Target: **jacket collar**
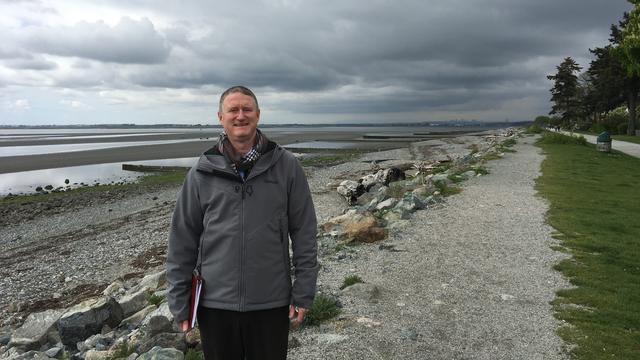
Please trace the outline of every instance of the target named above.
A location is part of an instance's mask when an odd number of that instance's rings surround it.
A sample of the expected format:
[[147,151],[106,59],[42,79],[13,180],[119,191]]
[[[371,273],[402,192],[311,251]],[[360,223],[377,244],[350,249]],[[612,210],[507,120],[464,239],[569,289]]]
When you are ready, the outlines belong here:
[[[215,146],[208,150],[200,157],[196,166],[196,170],[208,173],[216,172],[219,173],[223,173],[234,177],[238,177],[229,164],[223,154],[219,152],[218,147]],[[253,178],[266,171],[276,163],[282,155],[284,150],[280,146],[273,142],[269,141],[266,152],[260,156],[252,168],[247,180]]]

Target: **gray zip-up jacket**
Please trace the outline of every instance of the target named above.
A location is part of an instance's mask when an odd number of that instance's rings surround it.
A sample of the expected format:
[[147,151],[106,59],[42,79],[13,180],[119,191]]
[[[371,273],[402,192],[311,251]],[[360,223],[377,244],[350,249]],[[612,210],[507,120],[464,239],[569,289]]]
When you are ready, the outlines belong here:
[[[205,153],[187,175],[174,212],[170,231],[167,257],[168,303],[176,322],[187,321],[192,273],[198,261],[198,247],[202,238],[201,269],[204,283],[201,306],[225,310],[248,311],[275,308],[291,304],[309,309],[315,296],[318,269],[316,233],[317,222],[308,184],[301,166],[293,155],[271,141],[265,153],[260,156],[244,182],[231,168],[224,157],[215,147]],[[294,273],[291,275],[291,261],[289,247],[290,237]]]

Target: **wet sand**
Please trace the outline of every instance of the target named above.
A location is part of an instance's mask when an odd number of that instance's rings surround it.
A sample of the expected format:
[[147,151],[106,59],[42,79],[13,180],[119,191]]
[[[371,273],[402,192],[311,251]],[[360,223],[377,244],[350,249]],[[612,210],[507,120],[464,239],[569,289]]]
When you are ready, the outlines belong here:
[[[217,139],[217,132],[196,133],[186,133],[146,136],[130,136],[123,139],[109,139],[109,141],[142,141],[183,139],[194,138],[194,142],[187,142],[152,145],[145,145],[71,152],[16,156],[0,157],[0,174],[43,169],[117,162],[192,157],[198,156],[213,145]],[[356,134],[352,132],[330,132],[270,133],[267,129],[265,133],[273,140],[280,144],[290,144],[298,142],[316,141],[334,141],[357,142],[357,149],[371,150],[395,148],[406,145],[408,141],[401,139],[366,141],[362,141],[361,134]],[[3,146],[51,145],[96,142],[104,142],[104,139],[89,138],[80,140],[67,139],[30,140],[0,142],[0,153]],[[202,141],[202,136],[209,137],[209,141]]]

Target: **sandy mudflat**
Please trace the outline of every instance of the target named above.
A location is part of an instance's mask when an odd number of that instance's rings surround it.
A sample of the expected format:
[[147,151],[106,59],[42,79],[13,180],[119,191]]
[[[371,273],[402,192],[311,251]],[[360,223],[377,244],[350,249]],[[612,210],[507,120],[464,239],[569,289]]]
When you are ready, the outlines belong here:
[[[127,161],[196,157],[213,145],[217,138],[215,133],[209,132],[204,134],[196,133],[144,136],[133,136],[120,139],[117,141],[174,140],[194,138],[194,142],[186,142],[152,145],[135,146],[73,152],[18,156],[0,157],[0,174],[43,169]],[[358,139],[362,136],[350,132],[303,132],[291,133],[283,132],[270,135],[268,130],[264,132],[272,139],[280,144],[289,144],[297,142],[317,141],[357,141],[357,148],[371,150],[392,148],[406,145],[406,141],[401,139],[388,141],[382,140],[364,142]],[[18,142],[14,141],[0,143],[0,155],[4,146],[53,145],[83,142],[97,142],[97,139],[69,140],[52,140],[42,141],[31,140]],[[207,135],[201,140],[201,135]],[[106,141],[116,141],[114,138]]]

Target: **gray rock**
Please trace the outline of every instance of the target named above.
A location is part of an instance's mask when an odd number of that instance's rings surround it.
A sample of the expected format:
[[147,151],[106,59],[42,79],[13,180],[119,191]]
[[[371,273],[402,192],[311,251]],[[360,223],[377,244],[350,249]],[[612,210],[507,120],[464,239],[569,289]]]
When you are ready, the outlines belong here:
[[366,205],[372,201],[372,200],[376,200],[374,198],[374,194],[373,194],[366,192],[357,198],[356,204],[361,206]]
[[84,356],[84,360],[104,360],[110,357],[110,352],[108,351],[98,351],[100,350],[91,349],[86,352]]
[[48,357],[53,358],[60,358],[63,354],[63,349],[60,347],[53,347],[44,352]]
[[146,316],[157,309],[155,305],[150,305],[130,316],[122,321],[119,326],[121,328],[126,328],[131,329],[139,327],[142,323]]
[[8,344],[9,343],[11,339],[11,335],[9,334],[5,334],[7,335],[0,335],[0,346],[4,346]]
[[183,352],[172,348],[163,348],[159,346],[155,346],[148,352],[144,353],[137,358],[139,360],[183,360],[184,356]]
[[18,355],[14,357],[10,357],[11,360],[49,360],[50,358],[43,352],[32,350],[19,355]]
[[351,296],[362,299],[368,301],[376,301],[380,296],[380,291],[378,287],[374,284],[362,283],[357,283],[347,287],[341,291],[343,295]]
[[435,183],[441,182],[448,185],[452,183],[452,181],[447,177],[449,176],[446,172],[444,173],[435,174],[431,179],[432,182]]
[[171,321],[164,316],[155,316],[151,318],[146,326],[146,330],[150,336],[154,336],[157,334],[165,332],[173,332],[173,325]]
[[125,293],[125,289],[124,285],[122,281],[116,280],[108,286],[107,287],[103,292],[104,297],[105,296],[112,297],[116,297]]
[[118,303],[122,309],[123,313],[123,316],[127,317],[145,308],[149,304],[148,299],[151,294],[151,290],[146,287],[144,288],[136,289],[134,292],[125,294],[123,297],[118,300]]
[[82,342],[78,342],[77,347],[79,351],[83,352],[91,349],[95,349],[100,351],[109,349],[113,345],[115,341],[114,336],[113,338],[113,333],[105,335],[97,334],[92,336]]
[[106,325],[112,328],[116,326],[122,321],[123,317],[122,307],[112,298],[100,297],[102,298],[88,300],[73,307],[60,317],[57,325],[61,340],[68,347],[75,347],[76,343],[82,341],[90,336],[101,332],[102,328]]
[[162,288],[166,286],[166,270],[144,276],[140,282],[139,286],[142,288],[148,288],[155,291],[156,290]]
[[[173,322],[174,318],[172,313],[170,311],[167,302],[163,303],[156,309],[147,315],[144,319],[142,323],[142,326],[147,326],[153,317],[160,316],[164,317],[170,321],[171,322]],[[176,330],[178,330],[177,328],[176,326]]]
[[180,350],[182,352],[186,351],[187,347],[185,335],[182,331],[179,333],[161,333],[156,335],[149,338],[143,339],[138,345],[137,350],[141,353],[145,353],[150,351],[153,347],[158,346],[162,348],[172,348]]
[[398,200],[394,198],[390,198],[388,199],[378,203],[376,206],[376,209],[379,210],[386,210],[391,208],[395,206],[398,201]]
[[421,209],[425,208],[426,204],[421,200],[419,196],[417,196],[412,193],[408,193],[396,204],[395,209],[408,211],[409,212],[414,212]]
[[23,325],[15,331],[11,337],[10,346],[20,348],[24,350],[34,350],[47,343],[52,332],[55,332],[55,324],[60,318],[64,310],[47,310],[42,312],[30,314]]
[[476,172],[472,170],[470,170],[461,174],[461,175],[464,179],[468,179],[472,178],[476,176]]

